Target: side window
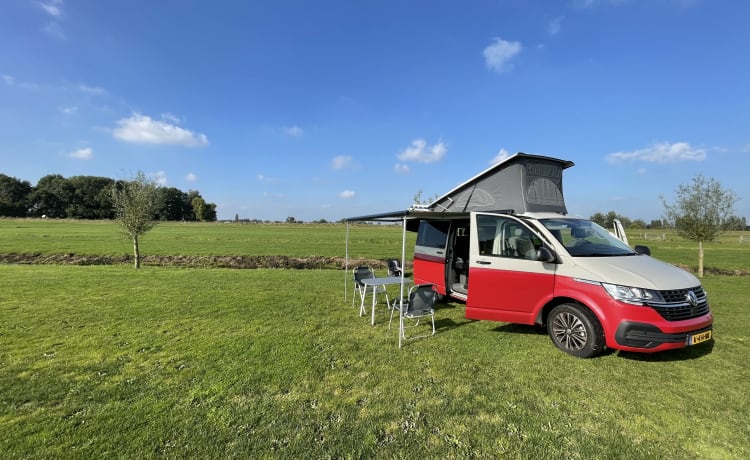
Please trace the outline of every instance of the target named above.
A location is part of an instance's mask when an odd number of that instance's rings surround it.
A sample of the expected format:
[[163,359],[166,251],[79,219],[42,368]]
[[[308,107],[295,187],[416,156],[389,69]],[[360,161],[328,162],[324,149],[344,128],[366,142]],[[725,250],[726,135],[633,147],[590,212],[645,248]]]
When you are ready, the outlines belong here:
[[526,227],[515,220],[500,216],[477,215],[478,242],[481,255],[486,255],[536,260],[536,251],[542,244],[541,240]]
[[420,222],[417,238],[416,245],[439,249],[444,249],[446,246],[446,242],[450,223],[447,221],[434,221],[432,222],[424,220]]

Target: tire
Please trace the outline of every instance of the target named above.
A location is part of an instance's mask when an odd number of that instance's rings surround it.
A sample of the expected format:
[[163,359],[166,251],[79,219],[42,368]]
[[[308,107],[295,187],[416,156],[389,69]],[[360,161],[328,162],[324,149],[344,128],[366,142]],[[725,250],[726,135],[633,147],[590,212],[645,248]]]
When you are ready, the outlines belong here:
[[590,310],[578,304],[561,304],[554,308],[550,313],[547,319],[547,330],[550,337],[555,346],[566,353],[581,358],[590,358],[598,355],[603,352],[605,345],[603,330],[598,320]]

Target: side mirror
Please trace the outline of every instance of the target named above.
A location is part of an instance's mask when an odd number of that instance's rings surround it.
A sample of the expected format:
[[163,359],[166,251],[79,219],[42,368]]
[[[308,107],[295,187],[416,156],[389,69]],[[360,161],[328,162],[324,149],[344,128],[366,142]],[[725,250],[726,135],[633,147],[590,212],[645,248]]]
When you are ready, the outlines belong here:
[[545,246],[543,246],[537,250],[536,260],[540,261],[544,263],[557,263],[557,257],[555,253],[551,250]]
[[647,246],[640,245],[636,245],[634,249],[635,249],[635,252],[642,255],[646,255],[650,256],[651,254],[650,248]]

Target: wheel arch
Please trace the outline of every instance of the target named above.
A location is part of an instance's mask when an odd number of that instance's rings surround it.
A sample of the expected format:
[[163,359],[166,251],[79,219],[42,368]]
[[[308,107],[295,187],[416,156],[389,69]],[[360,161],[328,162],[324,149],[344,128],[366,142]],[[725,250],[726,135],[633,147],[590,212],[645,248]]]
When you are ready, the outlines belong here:
[[537,325],[546,326],[548,317],[551,311],[556,307],[562,304],[574,304],[586,309],[593,314],[603,331],[605,329],[605,325],[601,317],[595,309],[577,299],[571,297],[561,296],[552,299],[543,306],[538,313],[535,321]]

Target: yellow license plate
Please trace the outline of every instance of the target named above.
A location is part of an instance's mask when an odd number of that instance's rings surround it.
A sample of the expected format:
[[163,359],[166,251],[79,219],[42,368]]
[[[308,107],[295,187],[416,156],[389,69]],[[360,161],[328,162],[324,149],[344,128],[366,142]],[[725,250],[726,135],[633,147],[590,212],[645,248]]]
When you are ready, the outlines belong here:
[[712,336],[712,332],[711,330],[700,333],[696,334],[695,334],[689,337],[688,345],[693,345],[701,343],[710,340]]

